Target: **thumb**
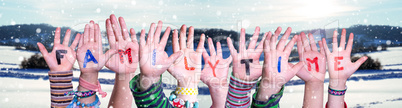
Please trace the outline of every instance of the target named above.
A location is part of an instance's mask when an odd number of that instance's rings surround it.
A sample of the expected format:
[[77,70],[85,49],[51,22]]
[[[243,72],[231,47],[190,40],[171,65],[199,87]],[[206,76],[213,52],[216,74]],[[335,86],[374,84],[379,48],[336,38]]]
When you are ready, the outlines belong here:
[[171,64],[172,65],[175,60],[180,57],[183,53],[179,51],[180,52],[177,52],[173,54],[169,57],[165,63],[168,65],[169,68]]
[[118,52],[116,49],[109,49],[105,54],[107,58],[106,61],[108,61],[112,56]]
[[[366,56],[364,56],[360,58],[354,63],[353,64],[353,68],[355,71],[369,58]],[[353,70],[353,72],[354,72],[354,71]]]
[[291,76],[290,74],[287,80],[290,80],[293,76],[297,74],[301,68],[302,68],[303,64],[302,62],[299,62],[291,68]]
[[48,52],[42,43],[38,42],[37,43],[37,44],[39,48],[40,51],[45,58],[47,57],[48,53]]

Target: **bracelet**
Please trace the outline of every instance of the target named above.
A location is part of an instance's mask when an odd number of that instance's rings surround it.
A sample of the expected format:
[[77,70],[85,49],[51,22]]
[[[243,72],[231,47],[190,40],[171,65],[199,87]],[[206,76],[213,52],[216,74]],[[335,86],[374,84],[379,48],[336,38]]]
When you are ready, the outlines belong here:
[[74,108],[80,106],[83,108],[86,106],[86,107],[99,108],[100,103],[101,104],[97,95],[96,96],[96,100],[94,102],[87,104],[85,104],[81,102],[79,102],[77,97],[74,97],[74,98],[71,104],[66,107],[68,108]]
[[96,91],[89,90],[87,91],[72,91],[64,93],[65,97],[66,96],[74,95],[79,99],[90,97],[94,95],[95,93],[96,95]]
[[106,97],[107,93],[103,91],[102,92],[101,86],[99,82],[100,81],[97,81],[97,85],[92,84],[86,81],[82,78],[80,76],[79,81],[79,85],[89,90],[91,90],[99,92],[100,95],[102,95],[102,98]]
[[347,88],[346,86],[344,90],[336,90],[329,87],[328,88],[328,93],[335,96],[343,96],[345,93],[347,89]]
[[184,108],[185,105],[185,108],[191,108],[191,106],[194,108],[198,108],[199,106],[198,101],[194,102],[195,103],[191,103],[188,101],[184,102],[184,100],[179,98],[178,99],[175,93],[175,91],[172,91],[169,97],[169,100],[172,101],[174,107],[179,108]]
[[198,95],[198,88],[189,88],[177,87],[175,92],[176,94],[187,95]]

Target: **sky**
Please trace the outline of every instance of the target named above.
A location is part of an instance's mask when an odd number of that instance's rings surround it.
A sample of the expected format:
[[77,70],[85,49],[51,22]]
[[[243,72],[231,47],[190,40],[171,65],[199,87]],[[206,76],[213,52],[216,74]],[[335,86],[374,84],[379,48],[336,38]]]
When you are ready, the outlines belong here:
[[105,20],[111,14],[124,17],[129,28],[134,28],[137,32],[144,28],[148,31],[150,23],[155,23],[159,20],[164,21],[164,27],[170,26],[174,29],[178,29],[183,24],[197,28],[219,28],[238,31],[241,27],[246,29],[246,33],[253,33],[255,26],[260,26],[263,32],[274,31],[279,25],[283,28],[292,27],[293,32],[310,29],[321,28],[332,28],[336,27],[343,28],[358,24],[370,25],[381,25],[402,26],[402,0],[140,0],[42,0],[0,0],[0,26],[20,24],[33,24],[46,23],[55,26],[62,26],[71,27],[77,30],[83,30],[85,24],[92,20],[100,24],[104,31]]

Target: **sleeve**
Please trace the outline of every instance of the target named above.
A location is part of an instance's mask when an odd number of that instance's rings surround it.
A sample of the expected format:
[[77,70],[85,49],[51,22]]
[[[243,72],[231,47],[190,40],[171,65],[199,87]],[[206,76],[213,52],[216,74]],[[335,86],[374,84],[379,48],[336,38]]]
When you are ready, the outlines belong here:
[[140,86],[139,79],[139,75],[138,73],[130,82],[130,88],[136,104],[138,108],[145,108],[149,107],[154,108],[174,108],[170,103],[168,98],[165,95],[163,91],[161,79],[156,83],[151,85],[151,87],[144,91],[140,91],[138,87]]
[[233,76],[233,73],[230,78],[229,88],[227,97],[226,102],[226,107],[232,108],[233,107],[237,107],[246,108],[250,107],[251,102],[250,98],[250,94],[251,90],[256,83],[258,81],[244,81]]
[[51,107],[53,108],[57,108],[66,107],[72,102],[73,96],[66,96],[65,93],[68,92],[73,91],[72,78],[73,80],[73,72],[71,71],[64,71],[60,72],[48,72],[50,84],[51,102]]
[[[281,89],[278,93],[271,95],[268,99],[268,101],[260,101],[256,99],[256,95],[258,91],[257,90],[259,89],[256,89],[256,93],[253,94],[253,98],[252,107],[255,108],[279,108],[279,102],[282,96],[283,96],[284,86],[284,84]],[[257,83],[257,88],[259,84],[260,83]]]

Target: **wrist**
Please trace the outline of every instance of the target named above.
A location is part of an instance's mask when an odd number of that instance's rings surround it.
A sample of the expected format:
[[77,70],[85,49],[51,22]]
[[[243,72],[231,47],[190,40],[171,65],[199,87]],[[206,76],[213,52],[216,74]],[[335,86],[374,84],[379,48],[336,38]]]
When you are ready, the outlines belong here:
[[141,91],[147,90],[150,86],[151,88],[151,85],[159,82],[160,80],[160,76],[156,77],[158,76],[147,76],[143,74],[140,74],[139,79],[139,85],[138,85]]
[[346,80],[334,79],[330,79],[329,83],[329,87],[333,89],[336,89],[341,90],[345,89],[346,85],[347,80],[346,82]]
[[97,72],[85,73],[81,72],[80,77],[81,78],[88,82],[89,82],[93,84],[97,84],[98,78],[98,73]]

